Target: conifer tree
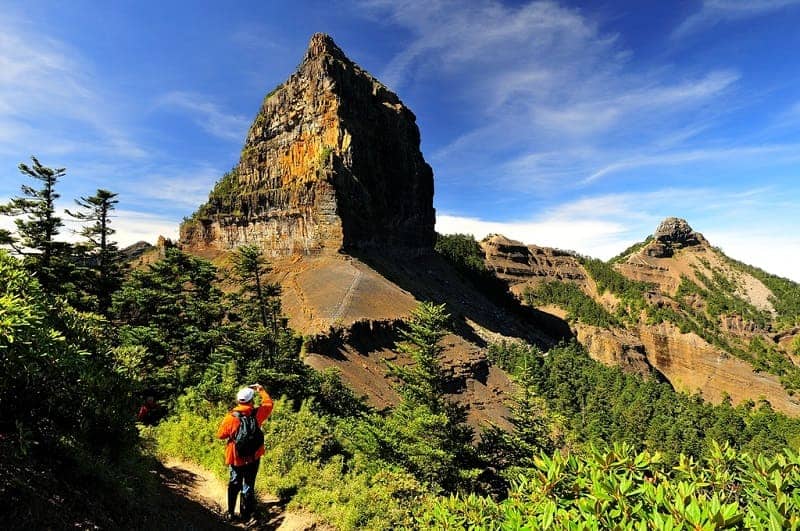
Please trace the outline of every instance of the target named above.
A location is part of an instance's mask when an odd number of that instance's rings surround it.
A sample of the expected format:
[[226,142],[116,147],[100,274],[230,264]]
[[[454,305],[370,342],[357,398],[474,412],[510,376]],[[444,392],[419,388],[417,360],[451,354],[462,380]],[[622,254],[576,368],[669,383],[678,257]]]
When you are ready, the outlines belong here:
[[78,220],[90,223],[82,228],[78,233],[86,239],[84,246],[85,251],[88,256],[89,268],[93,273],[90,277],[87,290],[97,297],[99,310],[103,313],[107,312],[111,304],[111,294],[120,287],[121,279],[120,254],[116,243],[110,239],[116,231],[111,227],[111,216],[117,202],[117,194],[103,189],[98,189],[95,195],[88,198],[82,197],[74,202],[82,209],[76,212],[66,211],[68,215]]
[[257,245],[245,245],[236,249],[233,259],[234,263],[234,270],[241,282],[240,296],[247,298],[247,302],[251,302],[256,310],[261,323],[265,327],[271,327],[274,331],[277,325],[277,318],[278,308],[275,303],[275,299],[280,295],[280,289],[278,285],[267,282],[265,277],[271,270],[260,249]]
[[552,415],[548,415],[545,400],[535,394],[535,368],[527,364],[520,368],[516,381],[519,388],[509,406],[510,413],[509,420],[514,430],[510,433],[494,425],[484,432],[479,449],[485,460],[498,468],[505,468],[513,466],[530,467],[534,466],[534,460],[541,452],[550,453],[556,449],[552,434]]
[[454,490],[475,470],[470,468],[476,460],[472,442],[473,430],[466,422],[466,409],[448,399],[446,395],[446,377],[440,363],[443,350],[441,343],[450,317],[445,310],[445,306],[422,302],[414,311],[411,319],[402,333],[403,340],[397,348],[411,357],[413,364],[407,367],[389,363],[389,372],[400,380],[397,389],[403,399],[385,421],[385,443],[396,457],[420,479],[448,490]]
[[0,242],[10,245],[17,253],[25,256],[25,262],[28,269],[36,273],[45,292],[53,293],[66,275],[66,264],[64,259],[70,246],[55,239],[63,225],[61,218],[56,215],[55,202],[60,196],[55,190],[58,180],[66,174],[66,168],[50,168],[42,165],[36,157],[31,157],[34,165],[20,164],[19,169],[22,174],[41,183],[41,189],[25,184],[21,186],[22,195],[11,199],[8,203],[0,206],[0,214],[15,217],[16,237],[8,231],[0,232]]
[[[269,336],[269,364],[276,363],[278,344],[280,337],[279,316],[281,311],[280,296],[281,290],[278,284],[268,282],[266,278],[271,269],[258,245],[245,245],[238,248],[233,256],[234,266],[234,271],[237,276],[241,286],[232,306],[240,306],[245,312],[245,317],[255,319]],[[257,338],[264,338],[265,334],[255,330]]]

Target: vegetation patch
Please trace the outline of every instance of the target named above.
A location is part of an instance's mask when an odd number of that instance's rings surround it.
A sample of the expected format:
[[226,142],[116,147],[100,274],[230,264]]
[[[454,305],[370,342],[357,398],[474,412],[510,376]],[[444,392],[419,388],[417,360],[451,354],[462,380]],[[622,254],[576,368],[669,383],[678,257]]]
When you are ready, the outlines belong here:
[[611,258],[608,263],[612,265],[616,263],[621,262],[629,256],[639,251],[643,248],[649,243],[653,240],[653,236],[649,235],[644,241],[636,243],[632,245],[623,251],[619,254]]
[[526,302],[531,306],[536,307],[551,304],[564,308],[567,312],[567,319],[572,322],[580,322],[584,324],[605,327],[617,326],[621,324],[616,317],[609,312],[600,304],[586,294],[576,285],[569,282],[549,281],[541,284],[535,289],[527,289],[524,294]]
[[648,306],[644,296],[646,292],[654,289],[653,285],[643,282],[631,280],[616,271],[611,264],[598,259],[583,257],[581,263],[595,282],[600,295],[608,291],[616,296],[621,301],[617,313],[618,317],[632,324],[637,323],[643,310]]

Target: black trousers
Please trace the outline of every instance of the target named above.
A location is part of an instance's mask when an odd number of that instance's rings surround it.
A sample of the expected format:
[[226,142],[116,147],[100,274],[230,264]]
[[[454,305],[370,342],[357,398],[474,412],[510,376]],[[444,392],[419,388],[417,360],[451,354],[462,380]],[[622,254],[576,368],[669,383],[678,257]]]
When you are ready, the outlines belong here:
[[255,462],[240,466],[230,465],[230,478],[228,486],[228,510],[229,514],[234,514],[237,497],[241,491],[240,515],[243,519],[247,519],[252,515],[256,505],[255,488],[255,481],[258,470],[260,460],[253,461]]

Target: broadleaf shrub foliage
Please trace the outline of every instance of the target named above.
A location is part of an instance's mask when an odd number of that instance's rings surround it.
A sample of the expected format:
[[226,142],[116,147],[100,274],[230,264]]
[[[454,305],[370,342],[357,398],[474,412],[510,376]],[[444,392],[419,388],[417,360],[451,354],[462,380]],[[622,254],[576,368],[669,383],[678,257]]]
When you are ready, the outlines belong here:
[[800,457],[790,449],[770,458],[738,452],[726,445],[715,445],[707,457],[699,462],[682,455],[674,468],[666,465],[660,453],[635,452],[629,444],[617,444],[610,448],[591,447],[584,453],[540,455],[533,466],[516,477],[506,499],[499,501],[475,495],[457,495],[434,500],[417,519],[419,527],[441,529],[502,530],[513,529],[572,529],[579,530],[610,529],[641,530],[798,529],[800,525]]

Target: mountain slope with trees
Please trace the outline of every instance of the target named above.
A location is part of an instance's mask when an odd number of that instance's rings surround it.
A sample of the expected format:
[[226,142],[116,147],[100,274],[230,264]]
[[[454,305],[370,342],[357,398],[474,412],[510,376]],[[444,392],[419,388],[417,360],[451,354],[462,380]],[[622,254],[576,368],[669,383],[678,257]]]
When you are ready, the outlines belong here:
[[800,402],[794,396],[800,369],[797,364],[800,341],[800,313],[796,303],[800,285],[737,262],[709,244],[684,221],[672,218],[665,220],[654,235],[609,262],[565,252],[549,250],[493,236],[481,242],[478,256],[525,304],[560,315],[570,322],[578,338],[596,359],[669,380],[676,388],[701,394],[716,403],[730,396],[736,402],[766,398],[778,409],[792,415],[800,415]]

